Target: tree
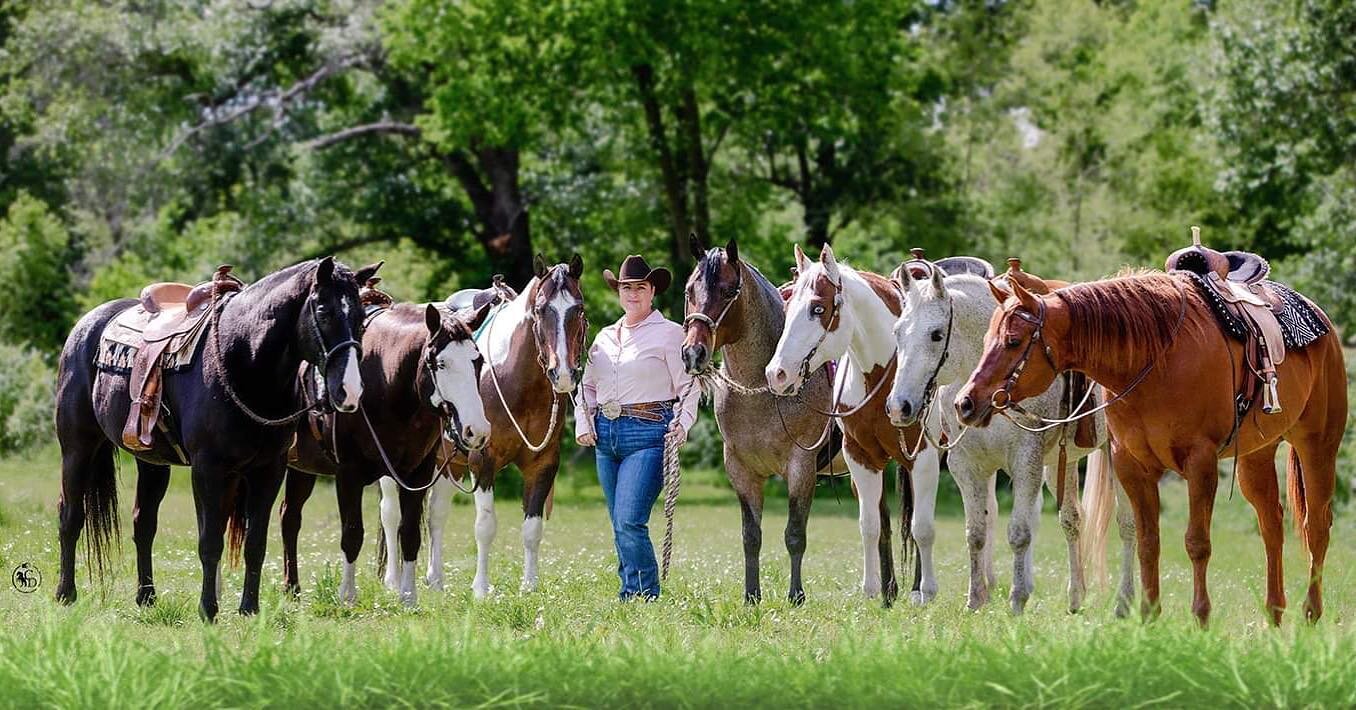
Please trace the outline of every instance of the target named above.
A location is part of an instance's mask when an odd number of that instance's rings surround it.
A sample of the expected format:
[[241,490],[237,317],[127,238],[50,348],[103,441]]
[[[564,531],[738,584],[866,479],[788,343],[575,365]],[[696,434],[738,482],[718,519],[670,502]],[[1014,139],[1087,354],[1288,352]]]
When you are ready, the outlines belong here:
[[70,292],[70,281],[67,269],[71,259],[69,237],[63,225],[42,202],[23,192],[10,205],[6,218],[0,222],[0,253],[6,258],[0,259],[0,280],[5,286],[0,292],[0,340],[14,344],[27,345],[49,352],[59,350],[73,322],[74,302]]

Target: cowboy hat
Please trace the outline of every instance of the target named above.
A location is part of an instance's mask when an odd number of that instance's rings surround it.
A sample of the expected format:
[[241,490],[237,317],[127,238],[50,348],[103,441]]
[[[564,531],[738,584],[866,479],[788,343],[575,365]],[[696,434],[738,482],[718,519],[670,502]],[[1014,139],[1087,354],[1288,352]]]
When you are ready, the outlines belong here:
[[612,290],[617,291],[621,283],[649,282],[658,294],[666,290],[672,282],[672,276],[668,269],[660,267],[652,270],[641,255],[629,255],[622,263],[618,271],[620,277],[616,276],[610,269],[603,269],[603,279]]

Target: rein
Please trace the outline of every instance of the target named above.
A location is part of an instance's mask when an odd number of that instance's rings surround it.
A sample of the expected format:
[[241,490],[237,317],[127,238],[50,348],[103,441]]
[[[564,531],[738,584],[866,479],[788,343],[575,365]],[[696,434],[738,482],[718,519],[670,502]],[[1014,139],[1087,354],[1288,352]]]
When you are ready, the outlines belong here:
[[[250,419],[261,426],[281,426],[293,423],[309,412],[321,408],[327,399],[322,397],[287,416],[280,418],[268,418],[258,414],[244,402],[231,383],[220,344],[220,316],[233,293],[219,297],[219,303],[213,305],[211,328],[213,332],[212,342],[216,360],[220,369],[219,381],[235,406]],[[336,353],[345,348],[352,347],[361,353],[361,344],[351,337],[323,351],[319,365],[323,381],[329,360]],[[318,344],[324,349],[325,343],[316,318],[316,302],[308,297],[307,301],[311,312],[311,324]]]

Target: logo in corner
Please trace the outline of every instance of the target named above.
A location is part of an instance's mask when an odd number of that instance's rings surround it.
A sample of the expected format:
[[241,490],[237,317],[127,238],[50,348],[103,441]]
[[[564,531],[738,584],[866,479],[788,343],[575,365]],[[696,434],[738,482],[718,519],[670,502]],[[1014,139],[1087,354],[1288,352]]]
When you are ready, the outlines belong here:
[[42,577],[40,571],[30,563],[24,562],[14,569],[11,578],[12,585],[16,591],[25,594],[29,594],[38,590],[42,582]]

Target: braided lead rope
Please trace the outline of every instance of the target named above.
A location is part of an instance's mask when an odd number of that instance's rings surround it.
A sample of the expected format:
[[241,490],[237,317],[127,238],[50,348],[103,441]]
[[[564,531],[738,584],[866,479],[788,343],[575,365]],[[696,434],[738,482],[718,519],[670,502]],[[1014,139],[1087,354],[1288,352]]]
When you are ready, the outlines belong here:
[[[671,559],[673,543],[673,531],[674,517],[681,481],[679,458],[679,450],[684,435],[678,430],[670,430],[665,435],[662,468],[662,481],[665,491],[665,496],[663,512],[665,519],[665,531],[662,549],[661,581],[666,580]],[[675,422],[687,398],[691,394],[693,385],[698,380],[694,377],[688,383],[675,404],[674,411]]]

